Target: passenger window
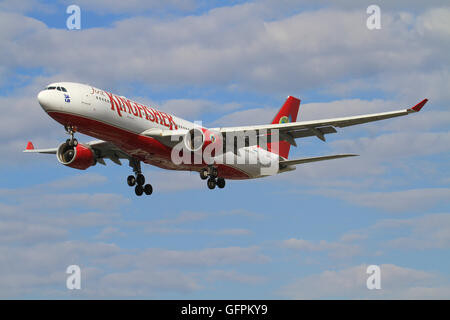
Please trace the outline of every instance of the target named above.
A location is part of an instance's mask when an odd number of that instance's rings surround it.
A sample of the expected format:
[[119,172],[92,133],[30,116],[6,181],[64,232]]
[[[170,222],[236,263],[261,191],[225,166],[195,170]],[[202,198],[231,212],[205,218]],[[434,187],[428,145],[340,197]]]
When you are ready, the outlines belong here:
[[48,90],[52,90],[56,89],[56,87],[48,87]]

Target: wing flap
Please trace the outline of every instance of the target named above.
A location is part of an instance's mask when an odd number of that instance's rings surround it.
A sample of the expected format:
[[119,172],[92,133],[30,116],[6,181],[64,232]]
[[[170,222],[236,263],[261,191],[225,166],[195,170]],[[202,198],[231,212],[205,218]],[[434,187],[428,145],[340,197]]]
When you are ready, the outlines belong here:
[[[313,136],[317,136],[317,132],[311,128],[307,128],[307,129],[294,130],[288,133],[294,138],[300,138]],[[313,128],[317,130],[323,135],[327,134],[336,133],[336,129],[332,126],[325,126],[323,127]]]

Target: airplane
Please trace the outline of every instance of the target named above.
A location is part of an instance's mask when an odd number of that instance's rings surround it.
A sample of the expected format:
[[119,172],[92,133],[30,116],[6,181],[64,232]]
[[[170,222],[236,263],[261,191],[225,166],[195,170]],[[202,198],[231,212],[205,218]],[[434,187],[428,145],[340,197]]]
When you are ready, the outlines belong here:
[[[57,160],[63,165],[80,170],[84,170],[99,163],[106,166],[105,158],[121,166],[121,159],[126,159],[135,174],[127,176],[127,184],[135,189],[136,196],[153,194],[152,184],[147,184],[141,169],[141,162],[170,170],[198,171],[201,179],[206,180],[208,189],[224,188],[226,180],[239,180],[259,178],[293,170],[300,164],[356,156],[356,154],[342,154],[296,159],[288,159],[290,146],[297,146],[295,139],[314,136],[325,142],[325,135],[337,132],[336,128],[341,128],[406,115],[420,111],[429,99],[424,99],[413,107],[396,111],[337,118],[297,122],[300,100],[292,96],[288,97],[270,124],[232,127],[207,128],[146,105],[89,85],[71,82],[59,82],[50,84],[37,94],[37,98],[40,105],[49,116],[64,126],[66,132],[71,137],[55,148],[36,149],[30,140],[23,152],[30,153],[56,154]],[[187,155],[192,161],[192,154],[198,150],[201,152],[214,145],[225,146],[231,145],[231,150],[217,147],[208,161],[185,162],[174,161],[174,150],[182,145],[185,150],[178,154]],[[231,162],[219,161],[230,154],[234,156],[245,155],[249,160],[268,159],[277,163],[276,169],[269,172],[264,171],[262,161]],[[241,137],[253,132],[260,138],[267,138],[267,145],[245,139],[244,144],[240,144],[230,137]],[[80,144],[74,136],[78,132],[100,139]]]

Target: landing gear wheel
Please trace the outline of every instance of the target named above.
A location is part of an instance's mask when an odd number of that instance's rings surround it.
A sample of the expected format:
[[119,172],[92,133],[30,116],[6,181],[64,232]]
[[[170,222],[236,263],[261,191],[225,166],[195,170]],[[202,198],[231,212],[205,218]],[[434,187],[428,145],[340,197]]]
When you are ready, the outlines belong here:
[[64,127],[67,133],[68,134],[72,137],[71,138],[66,140],[66,143],[71,147],[75,147],[79,144],[78,143],[77,139],[74,138],[74,134],[76,131],[77,130],[73,127],[69,125],[64,126]]
[[136,180],[137,184],[141,186],[143,186],[145,183],[145,176],[143,174],[139,173],[138,175],[137,173]]
[[78,143],[77,139],[68,139],[66,140],[66,144],[67,144],[72,147],[76,147],[78,144]]
[[153,189],[151,185],[150,184],[146,184],[144,187],[144,191],[146,195],[151,195],[153,191]]
[[218,172],[217,168],[213,167],[210,167],[209,170],[209,176],[212,178],[217,178]]
[[209,178],[207,182],[207,184],[208,188],[212,190],[213,189],[216,187],[216,180],[213,178]]
[[130,187],[131,187],[135,186],[136,182],[136,178],[132,175],[131,175],[127,177],[127,182]]
[[202,180],[206,180],[208,177],[209,173],[207,168],[202,168],[204,169],[201,169],[200,173],[200,177]]
[[217,181],[217,186],[221,189],[225,187],[225,179],[223,178],[218,178]]
[[142,195],[144,191],[144,187],[143,189],[142,185],[137,185],[135,188],[135,192],[137,196],[142,196]]

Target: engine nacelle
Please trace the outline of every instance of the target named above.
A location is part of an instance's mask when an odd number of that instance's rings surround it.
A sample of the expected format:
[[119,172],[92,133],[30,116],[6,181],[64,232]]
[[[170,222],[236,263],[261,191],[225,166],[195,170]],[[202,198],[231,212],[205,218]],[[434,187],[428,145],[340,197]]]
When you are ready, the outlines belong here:
[[222,153],[223,147],[223,140],[221,132],[216,132],[203,128],[198,127],[190,130],[186,135],[184,139],[185,145],[188,150],[192,152],[200,151],[209,151],[213,157],[214,156]]
[[57,154],[57,158],[60,163],[69,167],[81,170],[84,170],[96,164],[96,158],[93,150],[87,145],[79,144],[75,147],[70,145],[66,142],[58,146]]

